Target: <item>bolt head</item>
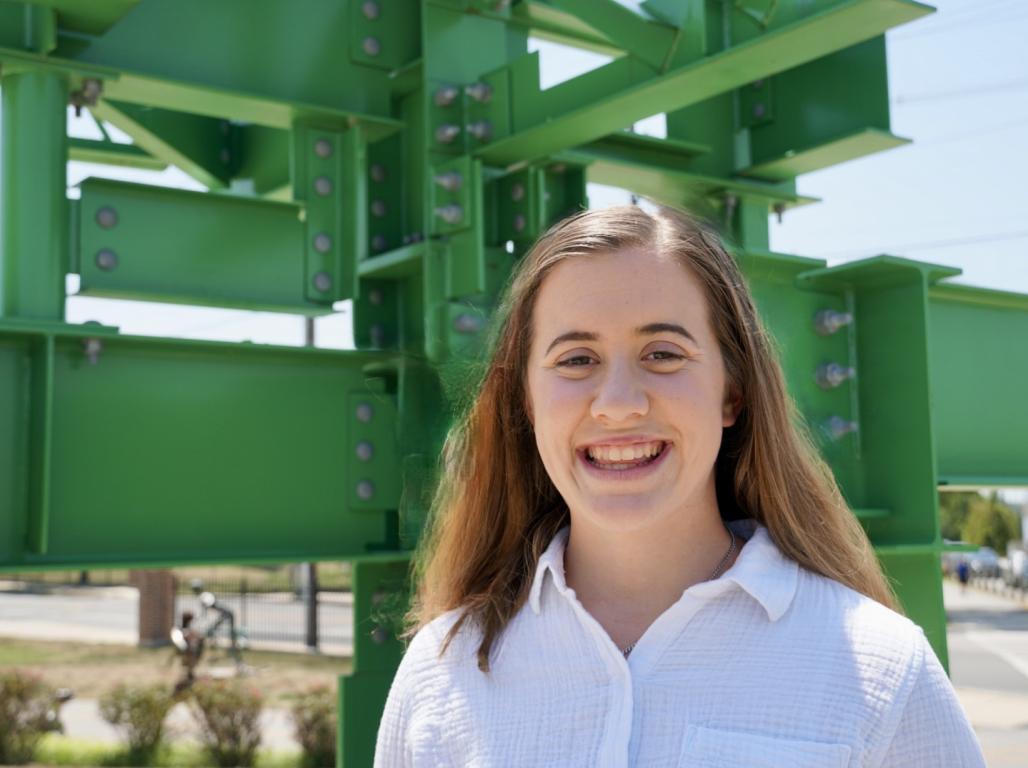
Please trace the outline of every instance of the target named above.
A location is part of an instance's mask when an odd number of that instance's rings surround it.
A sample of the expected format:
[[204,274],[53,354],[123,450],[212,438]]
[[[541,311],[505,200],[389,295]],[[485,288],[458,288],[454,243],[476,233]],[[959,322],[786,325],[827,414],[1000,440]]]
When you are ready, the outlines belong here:
[[387,241],[383,235],[375,235],[372,239],[371,243],[373,251],[379,252],[384,250],[387,246]]
[[320,253],[326,253],[331,250],[332,244],[332,239],[327,233],[321,232],[316,234],[313,241],[314,250]]
[[97,252],[95,259],[95,263],[101,270],[108,271],[114,270],[118,265],[118,258],[114,251],[108,248],[104,248]]
[[381,46],[379,41],[377,38],[369,36],[362,41],[362,49],[367,56],[374,57],[378,56],[381,50]]
[[326,158],[332,155],[332,145],[330,141],[322,138],[317,140],[314,145],[315,154],[322,158]]
[[385,182],[387,175],[386,168],[380,164],[373,164],[370,169],[370,173],[372,180],[378,183]]
[[228,164],[231,159],[231,152],[226,148],[222,148],[219,153],[219,157],[220,161],[224,164]]
[[312,281],[316,290],[323,292],[330,290],[332,283],[331,276],[326,272],[320,271],[314,275]]
[[382,645],[388,640],[389,633],[381,626],[376,626],[371,635],[373,641],[377,644]]
[[371,203],[371,211],[373,215],[380,218],[385,216],[387,211],[386,203],[383,200],[377,199]]
[[754,104],[752,112],[755,118],[762,118],[766,113],[766,108],[764,104],[759,102]]
[[332,181],[326,176],[320,176],[315,179],[314,188],[317,194],[322,197],[330,195],[333,189]]
[[370,423],[373,416],[373,409],[370,403],[361,402],[356,407],[355,413],[357,420],[363,423]]
[[382,292],[377,289],[371,289],[368,294],[368,299],[371,304],[377,306],[382,304],[383,299]]
[[371,499],[374,495],[375,490],[374,485],[370,480],[362,480],[357,483],[356,490],[359,498],[366,501]]
[[358,459],[365,462],[370,461],[373,456],[373,445],[368,441],[360,441],[356,447],[356,455]]
[[525,195],[525,188],[523,184],[518,182],[512,186],[511,193],[512,200],[516,202],[522,200]]
[[380,13],[379,3],[374,0],[367,0],[362,3],[361,10],[366,19],[372,20],[377,19]]
[[515,231],[520,232],[524,231],[527,225],[526,217],[522,214],[517,214],[514,219],[514,227]]
[[118,216],[116,210],[109,206],[104,206],[99,209],[96,214],[96,220],[99,226],[105,229],[110,229],[117,225],[118,221]]

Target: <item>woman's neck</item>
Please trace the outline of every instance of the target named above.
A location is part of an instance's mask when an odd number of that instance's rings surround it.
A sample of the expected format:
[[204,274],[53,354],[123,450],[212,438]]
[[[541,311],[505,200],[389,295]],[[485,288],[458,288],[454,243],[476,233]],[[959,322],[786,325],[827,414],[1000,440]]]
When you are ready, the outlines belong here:
[[[731,536],[722,522],[716,504],[701,514],[695,509],[675,518],[675,524],[626,532],[605,530],[573,519],[564,559],[566,581],[584,607],[607,631],[616,644],[623,647],[635,642],[653,621],[679,599],[684,591],[694,584],[708,579],[724,558],[730,546]],[[734,563],[743,542],[740,537],[736,537],[735,549],[721,569],[722,574]]]

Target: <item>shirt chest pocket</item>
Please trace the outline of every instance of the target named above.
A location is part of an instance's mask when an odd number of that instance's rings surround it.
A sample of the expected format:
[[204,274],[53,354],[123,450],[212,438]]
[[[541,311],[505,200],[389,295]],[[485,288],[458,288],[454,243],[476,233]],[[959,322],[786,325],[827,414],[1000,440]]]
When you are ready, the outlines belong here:
[[852,748],[847,744],[806,741],[693,725],[687,729],[679,762],[680,768],[847,768]]

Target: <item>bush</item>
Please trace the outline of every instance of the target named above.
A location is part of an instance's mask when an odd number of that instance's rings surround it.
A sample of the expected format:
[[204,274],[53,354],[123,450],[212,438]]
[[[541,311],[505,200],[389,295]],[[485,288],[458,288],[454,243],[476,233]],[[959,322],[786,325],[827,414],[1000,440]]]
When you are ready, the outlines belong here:
[[260,724],[262,701],[260,693],[254,687],[244,685],[237,681],[221,680],[200,680],[191,687],[192,712],[200,727],[205,748],[218,766],[253,766],[261,739]]
[[48,732],[62,730],[59,718],[59,703],[56,690],[36,674],[17,670],[0,671],[0,765],[19,765],[31,762],[38,742]]
[[120,684],[100,697],[99,704],[102,717],[121,732],[127,743],[127,749],[131,762],[147,764],[151,762],[161,744],[164,733],[164,722],[174,702],[173,698],[163,685],[144,685]]
[[334,768],[336,753],[336,701],[329,686],[321,685],[311,688],[299,695],[291,705],[291,714],[297,740],[303,750],[302,765],[306,768]]

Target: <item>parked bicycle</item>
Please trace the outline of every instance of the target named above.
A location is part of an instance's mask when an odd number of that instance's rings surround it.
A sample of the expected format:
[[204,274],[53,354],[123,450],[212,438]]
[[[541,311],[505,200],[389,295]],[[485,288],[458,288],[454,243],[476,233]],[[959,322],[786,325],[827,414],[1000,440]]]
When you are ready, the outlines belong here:
[[[209,644],[216,648],[220,629],[224,628],[223,634],[227,635],[227,654],[233,661],[232,673],[240,676],[249,674],[254,670],[242,660],[242,650],[247,647],[245,631],[237,626],[234,613],[228,606],[218,601],[212,592],[204,590],[201,579],[192,579],[191,586],[193,592],[198,595],[202,611],[201,618],[206,618],[209,612],[217,615],[202,628],[195,626],[196,617],[192,611],[183,611],[180,625],[172,628],[170,638],[182,667],[182,675],[174,686],[175,693],[179,693],[189,688],[197,678],[197,669]],[[222,676],[209,669],[206,677]]]

